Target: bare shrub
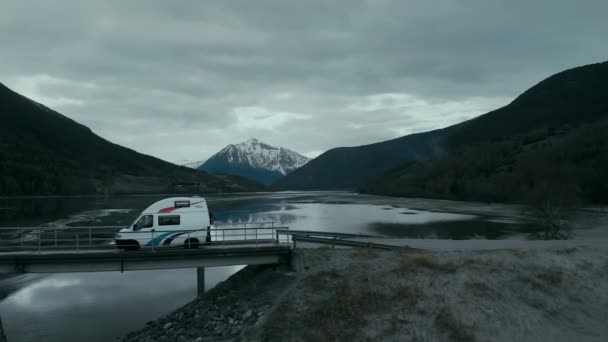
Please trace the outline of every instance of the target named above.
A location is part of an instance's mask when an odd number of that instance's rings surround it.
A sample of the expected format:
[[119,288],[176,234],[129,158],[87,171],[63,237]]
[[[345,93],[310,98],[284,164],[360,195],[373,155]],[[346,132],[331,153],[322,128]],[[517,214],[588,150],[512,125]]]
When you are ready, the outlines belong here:
[[554,189],[545,184],[539,187],[535,192],[531,194],[528,203],[529,207],[528,214],[540,229],[530,233],[531,238],[546,240],[563,240],[572,238],[573,233],[569,223],[570,216],[576,208],[578,204],[578,199],[573,189]]

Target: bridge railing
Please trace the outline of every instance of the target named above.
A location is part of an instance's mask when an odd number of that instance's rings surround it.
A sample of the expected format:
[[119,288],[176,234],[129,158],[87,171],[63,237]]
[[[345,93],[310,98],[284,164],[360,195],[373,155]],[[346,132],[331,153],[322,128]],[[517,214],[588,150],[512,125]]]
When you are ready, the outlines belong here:
[[[49,250],[72,250],[111,249],[116,248],[116,234],[125,227],[117,226],[97,226],[79,227],[63,226],[61,227],[0,227],[0,252],[16,251]],[[230,225],[214,227],[209,230],[205,228],[193,230],[160,230],[150,231],[150,240],[165,233],[183,232],[182,238],[196,238],[200,241],[200,245],[207,243],[207,236],[211,239],[210,245],[239,243],[244,244],[276,243],[291,243],[290,236],[280,235],[276,231],[288,229],[288,227],[279,227],[272,224],[261,223],[263,224],[250,224],[238,226]],[[175,246],[153,246],[154,249],[165,248],[175,248]]]

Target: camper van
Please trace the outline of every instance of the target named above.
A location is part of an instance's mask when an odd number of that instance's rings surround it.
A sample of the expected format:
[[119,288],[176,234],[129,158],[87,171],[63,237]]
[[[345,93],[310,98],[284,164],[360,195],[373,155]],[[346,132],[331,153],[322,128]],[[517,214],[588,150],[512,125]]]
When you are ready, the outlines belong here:
[[174,247],[197,248],[200,244],[211,241],[211,231],[213,223],[213,216],[208,210],[205,199],[198,197],[174,197],[161,200],[153,204],[143,211],[133,224],[117,233],[115,239],[116,247],[127,250],[136,250],[140,248],[155,247]]

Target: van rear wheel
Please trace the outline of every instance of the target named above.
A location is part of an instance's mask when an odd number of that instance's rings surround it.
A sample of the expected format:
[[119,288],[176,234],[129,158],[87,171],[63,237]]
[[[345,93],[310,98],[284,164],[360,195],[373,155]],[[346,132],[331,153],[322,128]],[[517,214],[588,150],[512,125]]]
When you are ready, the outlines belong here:
[[192,239],[186,239],[184,243],[184,247],[187,249],[195,249],[199,247],[199,240],[194,238],[190,238]]

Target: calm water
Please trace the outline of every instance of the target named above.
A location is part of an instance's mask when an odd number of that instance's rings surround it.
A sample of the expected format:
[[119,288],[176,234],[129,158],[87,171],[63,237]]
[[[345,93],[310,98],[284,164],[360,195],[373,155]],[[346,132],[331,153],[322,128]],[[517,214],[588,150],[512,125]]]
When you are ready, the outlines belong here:
[[[56,274],[43,277],[28,275],[0,280],[0,314],[9,342],[28,341],[76,341],[101,342],[116,340],[128,332],[143,327],[146,322],[175,309],[194,299],[196,295],[196,271],[192,269],[154,271]],[[522,220],[519,209],[508,206],[365,196],[346,193],[330,193],[320,192],[304,193],[292,192],[288,193],[211,196],[207,197],[210,209],[216,214],[218,225],[263,222],[272,221],[292,229],[305,229],[376,234],[399,237],[460,239],[479,238],[524,238],[523,232],[532,227]],[[98,198],[72,198],[0,199],[0,226],[71,225],[128,225],[147,206],[162,197],[139,196],[114,198],[106,200]],[[211,287],[237,271],[240,267],[207,268],[207,288]]]

